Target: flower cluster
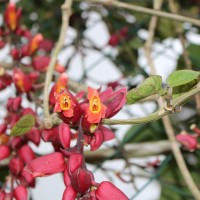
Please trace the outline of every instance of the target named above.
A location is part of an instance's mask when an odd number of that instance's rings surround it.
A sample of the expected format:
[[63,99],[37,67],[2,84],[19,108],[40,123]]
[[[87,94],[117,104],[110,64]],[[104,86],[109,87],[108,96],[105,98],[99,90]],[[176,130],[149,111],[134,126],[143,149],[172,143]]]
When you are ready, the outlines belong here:
[[[114,133],[108,128],[103,125],[103,119],[112,117],[119,112],[125,103],[126,88],[121,88],[116,91],[109,87],[103,91],[89,87],[87,92],[82,92],[75,94],[67,88],[68,78],[65,72],[65,68],[57,62],[54,67],[55,73],[59,77],[51,89],[49,96],[49,102],[51,111],[57,113],[62,121],[58,126],[55,126],[50,129],[45,129],[39,115],[38,108],[42,107],[43,100],[41,98],[42,91],[44,86],[44,79],[50,60],[50,52],[53,47],[53,43],[45,39],[42,34],[38,33],[33,35],[30,31],[20,24],[21,10],[12,2],[7,5],[4,15],[4,23],[0,30],[0,48],[4,48],[7,43],[11,42],[9,55],[13,63],[6,69],[0,67],[0,91],[4,90],[14,88],[13,97],[7,99],[6,108],[7,112],[0,126],[0,162],[7,161],[10,174],[5,182],[0,189],[0,199],[5,200],[5,199],[28,200],[28,187],[35,187],[35,178],[51,175],[57,173],[62,173],[66,188],[63,194],[63,200],[85,199],[98,200],[109,199],[120,200],[127,200],[126,195],[116,187],[112,183],[105,181],[100,184],[96,182],[92,172],[87,169],[84,156],[84,150],[85,146],[90,146],[91,151],[97,150],[103,143],[112,139],[115,137]],[[41,139],[46,142],[51,142],[54,148],[54,152],[43,156],[36,155],[30,146],[30,142],[38,146],[40,143]],[[34,124],[27,128],[31,123],[24,121],[24,125],[20,120],[27,115],[34,119]],[[22,104],[24,100],[29,103],[27,107]],[[34,102],[34,109],[28,106]],[[76,140],[75,145],[72,145],[72,140]],[[11,134],[13,130],[16,130],[14,134]]]

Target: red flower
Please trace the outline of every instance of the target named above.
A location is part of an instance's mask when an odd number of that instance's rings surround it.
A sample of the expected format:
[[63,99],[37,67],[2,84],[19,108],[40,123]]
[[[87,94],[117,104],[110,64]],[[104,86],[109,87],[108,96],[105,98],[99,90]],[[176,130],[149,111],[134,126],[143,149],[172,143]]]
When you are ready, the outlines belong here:
[[18,186],[14,189],[14,196],[16,200],[27,200],[28,196],[28,192],[26,188],[24,186],[20,185]]
[[0,145],[0,161],[10,156],[10,148],[8,146],[4,145]]
[[31,40],[28,46],[28,55],[31,55],[37,51],[41,42],[43,39],[43,38],[42,34],[38,34],[34,36]]
[[19,24],[19,20],[21,15],[21,9],[19,8],[17,9],[15,4],[12,2],[10,3],[9,3],[7,7],[4,15],[4,19],[6,24],[9,28],[11,31],[15,31],[17,28]]
[[183,132],[180,134],[176,135],[176,138],[178,142],[182,144],[185,148],[191,151],[193,151],[197,148],[197,144],[198,144],[197,138],[192,135],[185,133],[187,132]]
[[106,181],[102,181],[104,182],[100,183],[95,193],[97,199],[100,200],[112,199],[113,200],[128,200],[127,196],[120,190],[114,185],[110,182]]
[[29,78],[28,79],[28,75],[27,77],[22,70],[18,68],[15,68],[13,71],[13,81],[18,91],[23,92],[29,92],[31,90],[32,86],[32,85]]
[[65,160],[63,154],[59,153],[60,152],[56,152],[54,153],[48,154],[35,159],[30,162],[26,165],[25,170],[29,172],[34,177],[40,177],[50,175],[61,172],[65,169],[66,165]]
[[56,103],[54,110],[54,112],[63,112],[63,115],[68,118],[74,117],[73,116],[73,110],[75,106],[75,103],[72,101],[71,96],[67,90],[62,90],[61,93],[55,93]]
[[58,80],[52,88],[50,92],[49,100],[52,105],[55,105],[56,102],[55,95],[56,97],[55,93],[59,93],[62,92],[63,89],[66,89],[67,84],[68,80],[67,74],[66,73],[62,73],[59,78]]
[[93,89],[89,87],[88,88],[88,92],[89,106],[87,110],[86,111],[86,117],[88,122],[91,123],[98,123],[102,120],[101,119],[105,117],[105,114],[106,108],[102,103],[97,90]]

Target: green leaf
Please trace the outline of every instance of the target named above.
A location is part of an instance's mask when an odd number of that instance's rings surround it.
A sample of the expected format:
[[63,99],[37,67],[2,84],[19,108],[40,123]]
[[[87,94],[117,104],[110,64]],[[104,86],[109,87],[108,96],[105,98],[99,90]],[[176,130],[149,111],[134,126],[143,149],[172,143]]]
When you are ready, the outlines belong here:
[[163,93],[162,83],[162,79],[161,76],[153,75],[155,76],[151,76],[144,80],[138,87],[133,89],[129,91],[126,97],[127,101],[128,104],[132,104],[137,102],[140,101],[140,100],[152,95],[155,94]]
[[24,134],[31,130],[32,128],[35,124],[35,119],[33,115],[29,114],[22,116],[12,129],[10,134],[13,136],[19,136]]
[[183,85],[199,79],[200,72],[189,70],[180,70],[176,71],[170,74],[168,78],[167,79],[167,84],[171,87],[175,87]]

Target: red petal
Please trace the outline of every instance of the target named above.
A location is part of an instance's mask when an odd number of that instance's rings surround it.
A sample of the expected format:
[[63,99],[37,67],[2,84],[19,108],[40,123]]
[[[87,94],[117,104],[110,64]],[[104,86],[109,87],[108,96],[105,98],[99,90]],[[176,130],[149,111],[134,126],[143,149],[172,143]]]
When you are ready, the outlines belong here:
[[33,151],[28,145],[26,145],[22,146],[19,150],[18,153],[23,162],[26,164],[33,160],[34,158],[35,160],[35,155]]
[[196,149],[197,147],[198,142],[196,137],[193,136],[189,134],[178,134],[176,137],[177,141],[181,143],[183,146],[189,150],[191,150],[191,151]]
[[99,128],[103,134],[104,141],[108,141],[111,140],[115,138],[115,134],[113,133],[114,132],[109,129],[103,126],[100,126]]
[[68,186],[65,190],[63,194],[62,200],[75,200],[76,198],[77,192],[71,187],[73,186]]
[[28,192],[26,188],[24,186],[20,185],[18,186],[14,189],[14,196],[16,200],[27,200],[28,198]]
[[53,174],[61,172],[65,169],[66,165],[63,154],[59,153],[60,152],[56,152],[54,153],[48,154],[35,159],[28,164],[25,168],[25,170],[32,174],[34,178],[35,177],[39,177]]
[[80,167],[81,167],[83,160],[83,158],[81,154],[79,153],[75,153],[71,155],[70,156],[68,162],[68,167],[69,173],[73,173],[75,171]]
[[19,158],[12,158],[9,164],[9,168],[12,174],[16,175],[20,174],[24,167],[24,165],[21,159]]
[[98,149],[102,144],[104,140],[103,134],[101,130],[97,129],[94,133],[94,135],[91,141],[90,140],[91,151],[94,151]]
[[104,200],[108,199],[117,200],[128,200],[127,196],[120,190],[114,185],[112,183],[105,181],[101,183],[100,184],[97,189],[96,192],[96,196],[98,200]]
[[8,146],[4,145],[0,145],[0,161],[10,156],[10,148]]
[[107,96],[107,100],[106,98],[103,102],[103,99],[102,101],[107,108],[106,111],[106,117],[109,118],[115,115],[124,105],[126,101],[126,97],[127,89],[125,88],[123,88]]
[[68,187],[71,183],[69,172],[68,167],[66,167],[63,174],[65,186]]
[[62,145],[64,148],[68,148],[70,147],[71,137],[70,127],[66,124],[65,123],[61,123],[59,126],[59,135],[60,141]]
[[90,188],[92,184],[92,180],[93,176],[92,176],[90,171],[83,169],[79,168],[81,169],[79,169],[75,172],[73,174],[71,180],[71,184],[75,191],[76,191],[81,194],[83,194]]

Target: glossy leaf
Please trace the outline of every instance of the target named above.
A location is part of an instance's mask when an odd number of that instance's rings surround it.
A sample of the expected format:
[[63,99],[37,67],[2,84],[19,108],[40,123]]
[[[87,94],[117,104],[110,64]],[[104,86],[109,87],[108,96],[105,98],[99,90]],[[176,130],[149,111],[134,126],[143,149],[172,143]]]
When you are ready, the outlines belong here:
[[164,91],[162,87],[162,80],[161,76],[153,75],[155,76],[151,76],[143,81],[138,87],[133,89],[129,91],[126,97],[126,99],[128,104],[132,104],[138,102],[138,101],[154,94],[163,94],[163,90]]
[[191,82],[195,80],[198,80],[200,73],[200,72],[189,70],[179,70],[177,71],[173,71],[175,72],[171,73],[167,79],[167,84],[171,87],[175,87],[183,85]]
[[14,136],[19,136],[24,134],[31,130],[32,128],[35,124],[35,119],[33,115],[29,114],[25,115],[19,119],[19,120],[14,126],[11,131],[11,135]]

